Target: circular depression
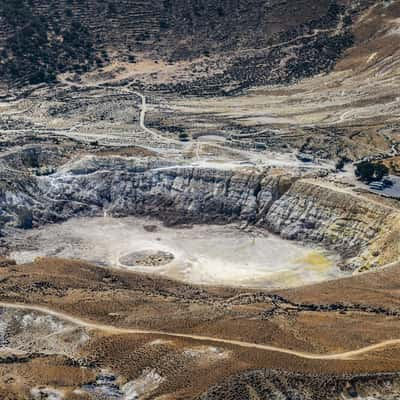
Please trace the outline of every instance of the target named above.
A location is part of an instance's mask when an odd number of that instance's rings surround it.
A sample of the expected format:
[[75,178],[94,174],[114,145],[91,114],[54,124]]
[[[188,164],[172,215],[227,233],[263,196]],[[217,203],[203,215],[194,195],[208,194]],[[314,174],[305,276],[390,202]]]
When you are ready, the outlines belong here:
[[121,256],[118,261],[119,265],[127,267],[134,267],[138,266],[143,267],[156,267],[166,265],[173,261],[175,257],[172,253],[166,251],[146,250],[140,250],[142,251],[137,251]]
[[80,259],[100,265],[127,269],[133,271],[156,274],[195,284],[241,286],[260,288],[281,288],[298,286],[332,279],[346,275],[337,266],[339,257],[322,249],[309,247],[296,242],[288,241],[264,231],[245,232],[234,225],[195,225],[190,228],[175,228],[163,226],[160,222],[145,218],[95,218],[75,218],[61,224],[49,225],[33,231],[20,232],[14,243],[20,244],[12,255],[19,263],[29,262],[40,256]]

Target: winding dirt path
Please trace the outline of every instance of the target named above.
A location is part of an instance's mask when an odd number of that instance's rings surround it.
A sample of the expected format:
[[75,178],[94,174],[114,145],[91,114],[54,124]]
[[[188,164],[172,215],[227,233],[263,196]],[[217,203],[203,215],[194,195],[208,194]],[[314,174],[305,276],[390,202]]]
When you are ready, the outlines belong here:
[[290,355],[305,359],[314,360],[348,360],[378,350],[400,345],[400,339],[387,340],[355,350],[340,353],[330,354],[316,354],[292,350],[274,346],[253,343],[241,341],[190,334],[177,333],[153,330],[126,328],[120,328],[109,325],[86,321],[82,319],[60,312],[52,310],[46,307],[40,306],[0,302],[0,307],[21,310],[33,311],[42,313],[53,316],[62,320],[90,329],[102,331],[111,334],[140,334],[180,338],[185,338],[199,341],[226,344],[232,345],[244,348],[249,348],[281,353]]
[[141,105],[140,118],[139,122],[140,126],[144,131],[153,135],[154,134],[155,134],[152,130],[146,127],[145,122],[145,117],[147,110],[147,106],[146,97],[142,94],[138,92],[131,92],[134,94],[139,97],[140,97],[141,101]]
[[146,112],[148,111],[147,103],[145,95],[142,94],[136,91],[132,92],[128,92],[137,96],[141,99],[141,106],[139,122],[140,127],[144,132],[149,134],[159,139],[160,140],[168,143],[181,144],[181,143],[175,140],[168,138],[165,137],[159,134],[153,130],[147,127],[145,123],[146,116]]

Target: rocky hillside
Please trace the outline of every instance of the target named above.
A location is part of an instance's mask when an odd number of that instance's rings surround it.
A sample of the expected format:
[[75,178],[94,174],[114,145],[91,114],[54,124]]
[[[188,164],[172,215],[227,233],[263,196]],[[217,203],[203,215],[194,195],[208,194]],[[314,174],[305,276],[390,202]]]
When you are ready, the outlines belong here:
[[[373,1],[363,0],[355,3],[343,0],[301,1],[291,0],[287,2],[259,0],[242,1],[234,0],[157,0],[152,2],[145,0],[102,1],[96,0],[57,0],[53,1],[3,0],[0,4],[0,26],[1,74],[7,81],[22,84],[54,81],[58,73],[69,71],[80,73],[105,65],[116,59],[123,59],[133,63],[138,55],[146,53],[152,58],[176,62],[195,58],[212,60],[212,56],[229,55],[229,60],[222,73],[212,75],[204,85],[209,90],[215,90],[233,83],[238,87],[247,87],[257,84],[291,82],[300,78],[331,69],[346,48],[353,44],[352,26],[353,16]],[[192,86],[184,82],[177,88],[184,92],[193,91]]]
[[328,376],[289,374],[281,371],[263,370],[246,372],[239,376],[233,377],[211,388],[198,399],[201,400],[248,400],[257,398],[262,399],[278,398],[283,400],[296,399],[312,400],[319,399],[326,399],[330,400],[342,398],[372,398],[371,393],[375,393],[379,390],[380,393],[385,393],[382,398],[389,400],[395,399],[396,395],[391,395],[390,390],[397,386],[396,379],[396,375],[386,374],[384,384],[373,375],[345,376],[338,377],[334,376]]
[[[380,238],[389,224],[398,214],[399,209],[315,180],[305,179],[298,175],[285,171],[281,173],[271,170],[257,171],[253,169],[222,170],[181,166],[163,161],[156,161],[133,158],[88,156],[67,163],[58,168],[56,172],[44,174],[44,165],[58,163],[61,155],[37,147],[35,151],[27,149],[2,156],[2,183],[0,189],[0,226],[17,226],[21,228],[29,228],[81,215],[102,215],[106,213],[113,216],[146,215],[158,217],[171,224],[188,223],[220,223],[239,222],[245,225],[254,224],[275,232],[286,238],[321,244],[337,250],[346,258],[363,255],[363,259],[353,260],[355,266],[364,266],[366,262],[376,265],[392,261],[399,253],[390,246],[378,254],[371,255],[367,246]],[[393,243],[399,228],[392,227]]]

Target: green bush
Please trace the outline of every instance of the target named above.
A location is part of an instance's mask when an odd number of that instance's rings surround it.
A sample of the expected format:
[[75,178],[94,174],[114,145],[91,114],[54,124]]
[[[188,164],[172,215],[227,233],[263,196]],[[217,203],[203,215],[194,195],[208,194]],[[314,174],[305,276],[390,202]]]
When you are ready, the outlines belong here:
[[336,163],[335,167],[337,171],[343,170],[344,166],[345,166],[345,162],[343,158],[339,159]]
[[189,137],[187,133],[184,132],[180,132],[178,136],[180,141],[185,141],[183,142],[189,141]]
[[378,181],[389,174],[389,170],[385,165],[377,163],[373,163],[368,161],[364,161],[356,165],[355,173],[359,180],[363,181],[367,183],[374,181]]

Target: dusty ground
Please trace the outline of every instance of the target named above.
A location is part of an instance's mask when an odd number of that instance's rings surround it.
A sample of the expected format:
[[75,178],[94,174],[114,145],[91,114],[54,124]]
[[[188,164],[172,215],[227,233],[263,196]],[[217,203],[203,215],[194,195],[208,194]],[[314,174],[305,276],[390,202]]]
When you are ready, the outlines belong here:
[[[398,293],[398,266],[383,271],[278,293],[282,296],[278,302],[272,293],[264,293],[225,288],[203,288],[128,272],[107,270],[80,262],[42,259],[32,264],[6,267],[0,270],[0,301],[40,305],[91,321],[113,326],[180,332],[264,344],[316,354],[337,353],[360,348],[385,340],[398,338],[400,305]],[[104,334],[99,331],[91,331],[89,341],[85,340],[77,347],[79,355],[73,354],[46,356],[41,355],[24,363],[13,363],[4,370],[1,386],[10,390],[18,384],[26,387],[33,382],[64,390],[74,390],[104,369],[109,369],[124,382],[140,378],[144,371],[155,370],[163,379],[151,395],[173,393],[174,398],[192,398],[225,377],[251,369],[264,368],[278,368],[305,373],[331,374],[398,371],[399,367],[397,346],[390,346],[345,360],[309,360],[279,353],[224,344],[158,335]],[[53,327],[57,320],[53,318],[54,322],[48,327],[58,332],[55,337],[41,334],[41,341],[32,340],[30,350],[40,354],[65,340],[67,326]],[[74,378],[80,369],[74,363],[66,368],[66,357],[72,357],[85,360],[87,373],[78,379]],[[52,366],[48,373],[37,378],[34,363]],[[26,343],[25,338],[16,336],[9,347],[18,347],[17,343]],[[11,370],[14,381],[7,380]],[[303,308],[311,303],[315,309]],[[46,329],[39,325],[40,332]]]
[[[101,265],[109,265],[134,271],[153,273],[187,282],[201,284],[228,285],[266,288],[299,286],[305,284],[334,278],[344,275],[335,264],[338,258],[322,249],[303,246],[257,230],[247,232],[240,230],[238,226],[197,225],[184,228],[167,228],[155,220],[140,218],[129,218],[115,219],[107,217],[74,219],[65,223],[43,227],[33,232],[20,233],[18,237],[13,239],[17,248],[10,256],[20,263],[33,261],[37,256],[52,256],[86,260]],[[124,258],[141,251],[164,252],[173,256],[173,259],[159,265],[134,265],[124,262]]]

